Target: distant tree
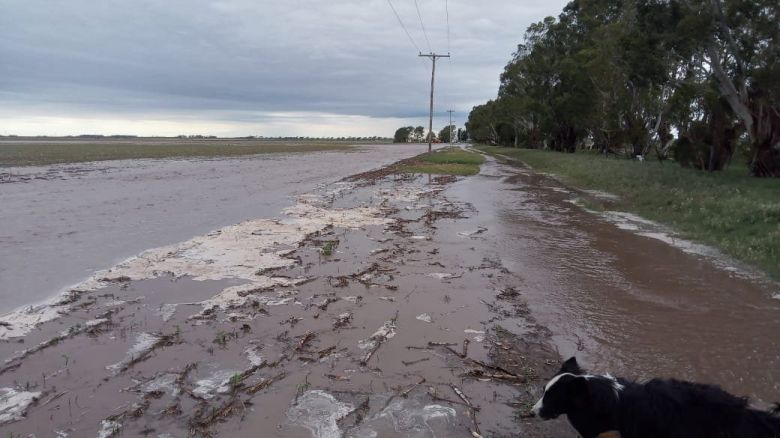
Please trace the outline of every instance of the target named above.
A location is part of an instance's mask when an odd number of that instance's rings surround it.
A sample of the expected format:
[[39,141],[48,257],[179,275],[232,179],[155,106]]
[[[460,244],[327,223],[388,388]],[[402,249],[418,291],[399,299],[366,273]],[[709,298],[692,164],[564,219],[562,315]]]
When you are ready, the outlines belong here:
[[406,143],[410,141],[415,128],[411,126],[404,127],[398,128],[395,132],[393,140],[394,143]]
[[422,126],[416,126],[413,131],[414,141],[421,142],[425,137],[425,128]]
[[449,143],[451,139],[451,135],[452,136],[454,141],[454,137],[453,135],[455,131],[455,127],[454,125],[450,125],[445,127],[439,132],[439,133],[438,137],[442,142]]

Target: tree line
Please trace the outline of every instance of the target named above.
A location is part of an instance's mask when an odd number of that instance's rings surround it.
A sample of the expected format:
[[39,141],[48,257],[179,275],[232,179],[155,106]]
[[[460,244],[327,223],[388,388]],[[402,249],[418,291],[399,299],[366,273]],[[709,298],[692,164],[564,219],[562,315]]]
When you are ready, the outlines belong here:
[[437,140],[446,143],[450,142],[451,135],[454,141],[465,141],[467,137],[465,131],[452,124],[441,129],[438,134],[434,133],[426,135],[426,129],[422,126],[415,127],[411,126],[400,127],[395,132],[393,139],[393,143],[427,142],[432,135],[431,140]]
[[472,141],[571,152],[581,149],[594,149],[604,153],[644,158],[673,159],[682,165],[710,171],[719,170],[734,159],[747,162],[751,175],[780,177],[780,20],[778,0],[572,0],[557,18],[549,17],[528,27],[523,40],[502,73],[497,97],[472,109],[466,126]]

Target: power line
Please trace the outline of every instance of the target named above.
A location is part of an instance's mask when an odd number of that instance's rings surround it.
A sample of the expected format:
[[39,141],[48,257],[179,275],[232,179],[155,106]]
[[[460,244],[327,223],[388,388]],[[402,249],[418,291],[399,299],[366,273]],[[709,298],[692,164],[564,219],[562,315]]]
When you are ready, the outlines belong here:
[[447,36],[447,48],[449,54],[451,52],[450,45],[450,30],[449,19],[448,4],[448,0],[445,0],[445,10],[446,16]]
[[387,0],[388,3],[399,23],[403,29],[412,45],[413,45],[418,52],[420,52],[421,51],[418,45],[417,45],[404,24],[395,8],[394,7],[391,1],[392,0]]
[[432,52],[432,49],[427,34],[424,24],[423,19],[422,19],[419,7],[418,2],[417,0],[414,0],[415,5],[417,13],[421,26],[424,36],[428,46],[430,52]]

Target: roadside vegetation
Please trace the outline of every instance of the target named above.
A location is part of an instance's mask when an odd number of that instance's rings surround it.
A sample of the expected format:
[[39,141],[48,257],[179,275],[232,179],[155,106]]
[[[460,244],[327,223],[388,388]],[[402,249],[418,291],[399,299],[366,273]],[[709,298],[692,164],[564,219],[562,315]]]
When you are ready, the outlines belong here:
[[[672,160],[681,166],[714,172],[724,170],[728,165],[739,166],[756,177],[780,177],[780,10],[777,0],[642,0],[623,2],[571,0],[557,17],[547,17],[527,28],[524,39],[503,71],[497,97],[471,110],[466,130],[474,142],[570,152],[591,150],[632,159]],[[732,179],[727,176],[719,187],[728,188]]]
[[42,165],[128,159],[152,159],[198,157],[230,157],[274,153],[309,152],[352,149],[353,145],[342,141],[299,141],[220,139],[171,139],[144,139],[116,141],[96,140],[71,140],[40,142],[16,142],[12,140],[0,140],[0,167]]
[[[563,154],[548,151],[480,145],[476,148],[492,155],[499,154],[520,160],[537,171],[555,174],[561,181],[578,189],[605,191],[620,196],[608,208],[631,212],[671,227],[687,238],[713,246],[736,259],[761,268],[776,280],[780,280],[780,180],[751,178],[743,168],[730,168],[718,173],[701,172],[658,161],[631,161],[614,158],[608,159],[596,153]],[[603,204],[593,200],[588,207],[603,208]]]
[[437,174],[467,176],[477,174],[484,159],[483,155],[458,148],[445,148],[431,153],[422,154],[405,161],[399,165],[397,172],[404,173],[416,173]]

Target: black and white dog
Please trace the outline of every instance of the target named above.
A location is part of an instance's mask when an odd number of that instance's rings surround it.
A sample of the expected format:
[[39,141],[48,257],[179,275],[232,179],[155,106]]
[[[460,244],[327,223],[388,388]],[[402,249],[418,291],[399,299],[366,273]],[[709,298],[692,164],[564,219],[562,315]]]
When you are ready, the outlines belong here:
[[637,383],[605,375],[589,375],[580,368],[575,358],[571,358],[562,365],[560,370],[545,386],[543,396],[532,409],[532,413],[544,419],[550,419],[566,414],[570,423],[583,438],[595,438],[606,432],[618,432],[622,438],[672,438],[755,437],[780,438],[780,418],[770,413],[750,408],[746,399],[733,396],[716,386],[673,380],[653,379],[646,383]]

